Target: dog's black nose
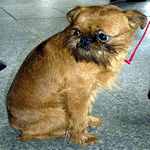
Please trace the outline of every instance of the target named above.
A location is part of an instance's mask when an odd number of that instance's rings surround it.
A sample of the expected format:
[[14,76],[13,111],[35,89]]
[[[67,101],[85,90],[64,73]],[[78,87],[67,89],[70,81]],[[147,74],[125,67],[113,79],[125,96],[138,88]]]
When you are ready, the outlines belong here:
[[84,47],[87,47],[92,40],[93,39],[87,36],[82,36],[80,42]]

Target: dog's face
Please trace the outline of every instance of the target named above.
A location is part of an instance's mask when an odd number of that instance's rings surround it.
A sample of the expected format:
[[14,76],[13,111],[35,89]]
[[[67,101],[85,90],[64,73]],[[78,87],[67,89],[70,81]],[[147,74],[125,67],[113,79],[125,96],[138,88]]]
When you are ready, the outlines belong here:
[[105,67],[110,64],[110,61],[112,57],[116,57],[118,55],[119,51],[119,47],[128,47],[124,45],[131,45],[133,37],[133,35],[138,27],[144,28],[146,24],[146,16],[145,16],[137,11],[127,10],[129,11],[123,11],[119,8],[111,5],[106,5],[104,6],[95,6],[85,7],[79,6],[70,11],[67,15],[67,19],[69,20],[70,24],[65,30],[65,32],[64,45],[71,49],[77,61],[83,60],[88,61],[86,62],[92,61],[99,65],[100,63],[104,65]]

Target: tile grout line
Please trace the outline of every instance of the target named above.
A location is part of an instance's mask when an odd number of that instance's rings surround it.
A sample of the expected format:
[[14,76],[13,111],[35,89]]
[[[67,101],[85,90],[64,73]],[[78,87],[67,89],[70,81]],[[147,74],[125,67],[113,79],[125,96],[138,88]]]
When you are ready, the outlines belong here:
[[2,10],[6,13],[12,18],[17,21],[17,19],[9,13],[4,9],[2,7]]
[[[128,107],[123,101],[121,101],[115,96],[110,92],[109,91],[105,89],[105,92],[109,93],[112,97],[113,97],[119,102],[123,105],[128,109],[131,111],[134,111],[132,109],[134,108],[132,106]],[[121,100],[125,99],[125,98],[121,96]],[[131,119],[129,117],[128,119],[131,121]],[[130,107],[131,107],[131,108],[130,109]]]
[[4,9],[1,7],[4,12],[6,13],[12,18],[20,24],[25,28],[31,32],[33,34],[40,40],[42,41],[42,39],[38,36],[35,34],[29,29],[20,22],[19,23],[19,19],[17,19]]
[[28,27],[24,26],[25,25],[20,22],[19,22],[19,18],[17,21],[24,27],[25,28],[38,38],[42,43],[43,40],[42,39],[29,29]]
[[54,8],[57,10],[65,14],[67,14],[65,12],[57,8]]
[[[119,100],[116,96],[114,96],[112,93],[105,89],[104,91],[110,94],[111,96],[114,97],[117,101],[120,102],[121,104],[124,105],[126,108],[129,108],[131,110],[131,108],[133,108],[132,106],[128,107],[124,102]],[[125,98],[121,96],[120,96],[122,100],[124,99],[125,100]],[[132,107],[130,108],[130,107]]]
[[19,20],[24,20],[37,19],[46,19],[59,18],[67,18],[65,17],[52,17],[48,18],[30,18],[22,19],[24,18],[20,19],[22,18],[18,19],[17,18],[17,22]]

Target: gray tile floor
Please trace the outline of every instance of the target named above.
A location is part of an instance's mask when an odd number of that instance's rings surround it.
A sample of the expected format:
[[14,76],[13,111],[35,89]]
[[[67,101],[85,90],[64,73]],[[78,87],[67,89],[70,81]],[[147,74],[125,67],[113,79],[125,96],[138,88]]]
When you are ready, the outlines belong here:
[[[5,102],[6,94],[15,75],[22,62],[27,55],[37,44],[56,33],[64,29],[69,24],[65,17],[66,13],[77,5],[97,5],[108,4],[110,0],[50,0],[0,0],[0,25],[1,29],[0,42],[0,60],[3,60],[7,64],[7,68],[0,72],[0,150],[82,150],[86,149],[91,150],[150,150],[150,101],[147,97],[148,91],[150,87],[150,28],[148,31],[135,56],[131,65],[124,64],[118,76],[119,84],[120,88],[113,88],[113,90],[104,90],[99,93],[96,99],[93,110],[93,114],[102,118],[103,124],[96,128],[89,129],[89,132],[95,134],[101,138],[95,145],[89,146],[87,148],[78,146],[72,143],[66,139],[54,140],[36,141],[31,143],[18,141],[15,140],[20,132],[9,127],[7,117]],[[148,16],[148,20],[150,21],[150,1],[145,2],[127,3],[122,3],[116,4],[124,10],[129,9],[136,9]],[[139,29],[136,34],[134,43],[128,57],[130,56],[136,46],[144,31]]]

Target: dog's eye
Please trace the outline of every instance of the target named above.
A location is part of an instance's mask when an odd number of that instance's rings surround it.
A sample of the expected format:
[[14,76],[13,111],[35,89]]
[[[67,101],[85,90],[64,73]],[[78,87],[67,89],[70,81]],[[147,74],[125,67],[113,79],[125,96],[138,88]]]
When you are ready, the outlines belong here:
[[104,43],[110,40],[111,37],[100,32],[99,33],[97,36],[97,38],[100,42]]
[[80,31],[77,29],[75,29],[74,34],[76,36],[80,34]]

